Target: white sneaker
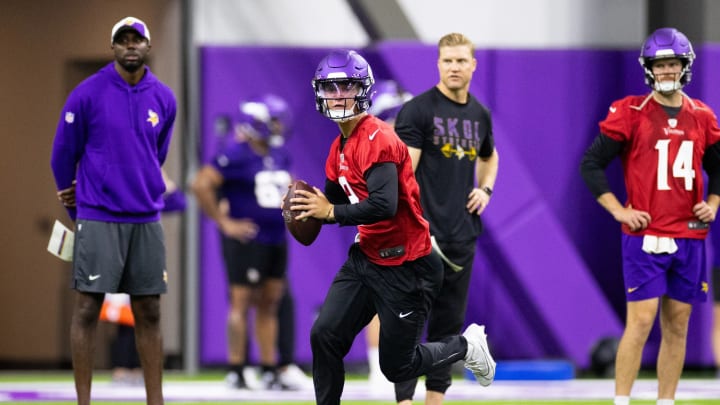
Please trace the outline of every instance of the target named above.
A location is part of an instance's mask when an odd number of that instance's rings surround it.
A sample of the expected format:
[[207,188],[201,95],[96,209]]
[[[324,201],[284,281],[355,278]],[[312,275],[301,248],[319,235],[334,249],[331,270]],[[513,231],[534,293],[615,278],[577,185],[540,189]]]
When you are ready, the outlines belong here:
[[483,386],[488,386],[493,382],[495,375],[496,363],[493,359],[488,348],[484,325],[482,326],[473,323],[467,328],[463,334],[467,341],[468,345],[467,353],[465,357],[465,367],[473,373],[479,383]]
[[261,374],[260,379],[264,390],[280,391],[283,390],[283,387],[279,380],[278,375],[275,371],[266,371]]
[[248,388],[246,384],[244,379],[239,374],[234,371],[229,371],[225,377],[225,381],[226,385],[230,388],[237,389],[246,389]]
[[290,364],[278,371],[278,379],[284,390],[313,390],[313,380],[305,374],[296,364]]
[[257,367],[251,366],[246,366],[243,371],[243,378],[245,382],[248,389],[253,390],[263,390],[264,386],[259,375],[259,371]]

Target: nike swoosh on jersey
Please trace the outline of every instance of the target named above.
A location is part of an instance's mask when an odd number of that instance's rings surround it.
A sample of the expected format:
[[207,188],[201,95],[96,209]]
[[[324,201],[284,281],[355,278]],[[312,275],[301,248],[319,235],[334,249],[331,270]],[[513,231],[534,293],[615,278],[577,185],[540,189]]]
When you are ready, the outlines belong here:
[[380,129],[376,129],[369,137],[369,140],[372,141],[375,137],[377,133],[378,133]]
[[402,312],[399,314],[399,318],[404,318],[412,314],[415,311],[409,311],[411,312],[403,313]]
[[101,277],[101,275],[99,274],[95,275],[89,275],[88,278],[90,281],[93,281]]

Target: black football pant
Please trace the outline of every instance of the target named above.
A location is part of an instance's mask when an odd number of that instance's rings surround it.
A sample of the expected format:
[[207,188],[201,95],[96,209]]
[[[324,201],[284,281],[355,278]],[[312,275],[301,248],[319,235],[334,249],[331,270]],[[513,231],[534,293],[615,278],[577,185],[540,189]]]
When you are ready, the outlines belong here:
[[295,362],[295,315],[294,298],[290,290],[290,286],[288,285],[279,305],[278,312],[278,340],[277,344],[279,361],[278,362],[278,367],[286,366]]
[[456,361],[463,359],[467,350],[467,342],[462,336],[454,335],[437,342],[420,344],[420,340],[431,305],[439,290],[443,279],[440,259],[435,253],[398,266],[380,266],[369,261],[359,248],[358,244],[352,244],[348,258],[335,277],[311,331],[311,344],[313,355],[313,375],[317,405],[339,405],[344,386],[345,374],[343,359],[350,349],[355,338],[377,312],[380,319],[380,339],[379,343],[380,367],[386,377],[393,382],[406,381],[427,373],[436,368],[449,366]]
[[[469,287],[477,242],[476,238],[468,241],[456,242],[445,242],[438,240],[438,245],[446,256],[454,263],[463,267],[462,271],[456,272],[443,262],[444,278],[441,289],[432,305],[432,309],[428,318],[427,331],[427,342],[441,341],[445,338],[461,333],[465,320]],[[451,363],[445,367],[438,368],[427,373],[425,383],[427,390],[436,392],[445,393],[451,384]],[[412,400],[417,384],[417,377],[395,385],[396,401]]]

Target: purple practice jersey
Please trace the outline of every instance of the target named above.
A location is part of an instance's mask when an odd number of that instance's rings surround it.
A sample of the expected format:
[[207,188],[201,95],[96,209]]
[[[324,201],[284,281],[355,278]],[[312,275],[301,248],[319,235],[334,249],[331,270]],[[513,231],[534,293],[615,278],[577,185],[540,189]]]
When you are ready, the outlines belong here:
[[275,244],[284,243],[286,239],[286,228],[281,212],[282,197],[286,193],[291,182],[289,155],[285,147],[271,147],[267,156],[261,156],[255,153],[248,142],[233,142],[213,160],[212,165],[222,174],[224,181],[220,191],[222,198],[226,198],[229,203],[230,217],[235,218],[247,218],[252,220],[259,226],[259,231],[255,240],[260,243],[269,244]]

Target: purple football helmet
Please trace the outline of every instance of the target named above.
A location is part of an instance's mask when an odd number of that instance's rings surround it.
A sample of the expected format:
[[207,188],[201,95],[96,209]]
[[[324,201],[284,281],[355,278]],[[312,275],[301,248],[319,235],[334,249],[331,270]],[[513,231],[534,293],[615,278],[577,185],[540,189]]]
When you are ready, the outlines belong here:
[[[645,76],[645,83],[653,89],[659,92],[666,93],[672,92],[678,90],[691,81],[691,67],[696,57],[691,44],[687,37],[681,32],[674,28],[660,28],[653,32],[642,45],[639,61],[644,70]],[[670,58],[677,58],[682,62],[683,68],[680,74],[679,80],[672,83],[665,82],[661,83],[657,82],[652,70],[652,63],[659,59],[668,59]]]
[[[325,116],[336,122],[343,122],[368,110],[371,104],[371,89],[374,83],[372,69],[365,59],[356,52],[351,50],[335,50],[321,60],[315,72],[312,84],[315,93],[316,109]],[[341,103],[343,107],[339,108]]]
[[372,105],[367,112],[385,121],[393,121],[404,103],[412,98],[411,94],[403,90],[395,80],[380,80],[375,83]]
[[292,125],[292,113],[289,104],[281,97],[275,94],[268,93],[258,97],[251,98],[245,102],[247,104],[245,108],[257,111],[262,117],[269,117],[269,124],[273,134],[282,135],[290,130]]
[[250,138],[260,140],[266,140],[271,134],[271,129],[270,124],[271,118],[267,107],[262,103],[251,101],[242,101],[239,105],[239,112],[236,117],[235,122],[235,128],[241,138]]

